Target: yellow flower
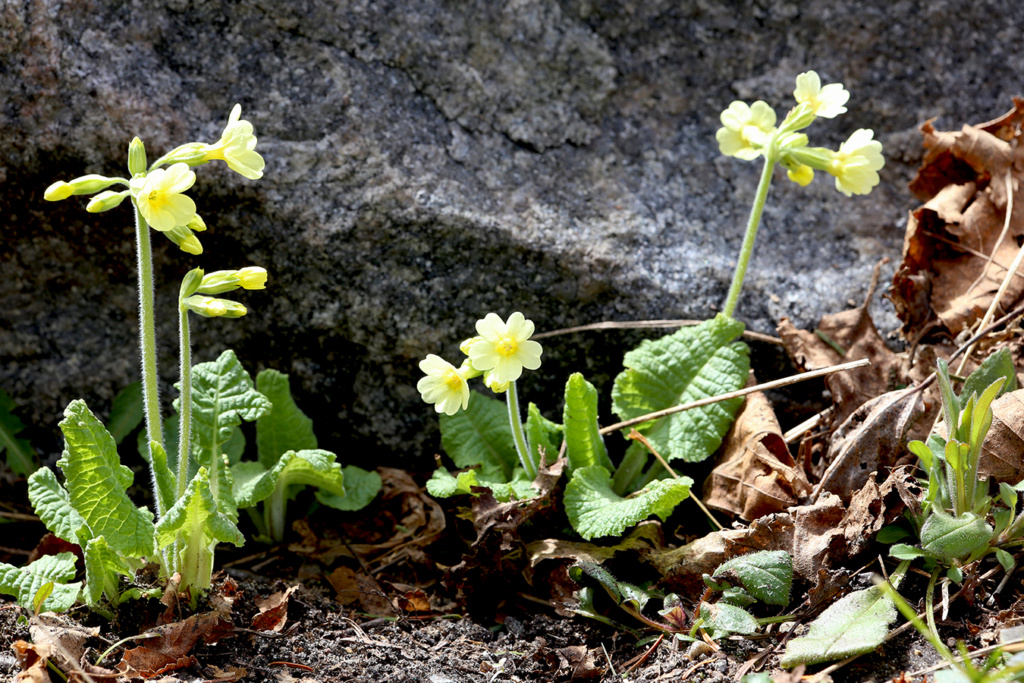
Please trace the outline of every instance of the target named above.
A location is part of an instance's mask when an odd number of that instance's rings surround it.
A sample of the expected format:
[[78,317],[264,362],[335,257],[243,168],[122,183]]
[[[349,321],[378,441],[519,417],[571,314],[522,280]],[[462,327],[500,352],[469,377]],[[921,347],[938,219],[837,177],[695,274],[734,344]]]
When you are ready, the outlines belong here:
[[813,181],[814,171],[810,166],[799,164],[792,168],[787,169],[787,174],[790,180],[800,185],[800,186],[805,187]]
[[159,231],[168,231],[177,226],[186,226],[194,219],[196,207],[194,201],[181,193],[191,188],[195,181],[195,174],[185,163],[177,163],[166,169],[156,169],[147,175],[133,178],[130,183],[132,194],[141,213],[149,225]]
[[430,354],[419,363],[419,367],[427,375],[418,381],[417,388],[425,402],[434,404],[436,412],[448,415],[453,415],[461,409],[467,409],[470,395],[468,384],[462,373],[452,365],[438,356]]
[[230,169],[252,180],[261,178],[265,163],[261,155],[254,151],[258,139],[253,134],[253,126],[249,121],[239,119],[241,110],[240,104],[236,104],[230,113],[229,120],[218,143],[214,145],[204,145],[204,152],[203,162],[219,159],[225,161]]
[[751,106],[736,100],[720,116],[723,127],[715,133],[722,154],[752,161],[762,153],[761,149],[768,141],[775,129],[776,115],[773,109],[763,101],[757,101]]
[[836,189],[848,196],[855,194],[868,194],[879,182],[878,172],[884,165],[881,143],[873,139],[873,131],[869,129],[859,129],[852,134],[848,140],[841,145],[838,152],[834,152],[826,170],[835,177]]
[[793,93],[797,103],[808,103],[812,108],[815,115],[826,118],[832,118],[847,111],[845,105],[851,95],[840,83],[830,84],[822,87],[818,74],[812,70],[800,74],[796,79],[796,88]]
[[233,291],[239,288],[251,290],[264,289],[267,278],[267,271],[260,267],[247,267],[236,271],[232,270],[216,271],[205,275],[196,291],[200,293],[213,295]]
[[529,339],[535,328],[533,323],[525,318],[521,312],[514,312],[505,323],[497,314],[490,313],[476,323],[476,329],[481,339],[469,347],[468,354],[473,365],[476,369],[485,371],[492,370],[491,376],[498,385],[517,380],[521,375],[524,368],[532,370],[539,368],[542,349],[540,344]]

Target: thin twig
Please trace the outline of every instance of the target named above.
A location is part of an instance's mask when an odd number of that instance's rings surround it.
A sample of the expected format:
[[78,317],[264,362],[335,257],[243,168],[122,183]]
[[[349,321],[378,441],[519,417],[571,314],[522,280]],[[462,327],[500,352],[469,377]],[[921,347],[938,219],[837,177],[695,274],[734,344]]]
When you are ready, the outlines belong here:
[[[643,444],[668,472],[675,479],[680,479],[679,475],[672,469],[664,458],[654,447],[645,436],[639,433],[636,429],[632,429],[628,437],[630,440],[638,440]],[[718,530],[724,530],[724,526],[715,518],[711,512],[695,494],[691,491],[688,497],[694,501]]]
[[644,415],[599,429],[599,433],[603,435],[684,411],[722,401],[740,397],[753,393],[777,388],[838,372],[862,367],[870,364],[870,360],[865,358],[807,372],[745,388],[740,390],[702,399]]
[[[628,321],[607,321],[537,333],[532,335],[531,339],[539,339],[578,332],[615,329],[643,329],[674,328],[697,325],[706,321],[685,319],[668,319],[664,320]],[[751,340],[780,345],[784,344],[781,339],[768,335],[750,331],[744,331],[743,336]]]
[[991,252],[988,256],[986,262],[977,278],[967,289],[965,294],[970,294],[975,288],[985,277],[994,260],[996,252],[1008,233],[1010,226],[1010,222],[1012,210],[1012,174],[1008,171],[1005,176],[1005,180],[1007,199],[1007,205],[1006,214],[1002,230],[994,245]]

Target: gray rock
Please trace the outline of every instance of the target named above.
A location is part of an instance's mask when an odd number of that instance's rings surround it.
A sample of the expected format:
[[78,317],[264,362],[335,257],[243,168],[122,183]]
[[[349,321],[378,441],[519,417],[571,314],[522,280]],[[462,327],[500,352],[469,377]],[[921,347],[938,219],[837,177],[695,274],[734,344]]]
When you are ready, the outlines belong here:
[[[862,297],[873,265],[882,256],[898,257],[905,214],[915,203],[904,187],[920,157],[917,125],[935,115],[945,127],[989,119],[1009,108],[1022,58],[1019,17],[967,2],[762,2],[541,0],[429,2],[292,0],[63,3],[56,0],[10,0],[0,14],[0,165],[7,246],[0,267],[0,385],[13,395],[44,452],[58,450],[55,425],[66,402],[82,396],[101,414],[118,389],[137,378],[133,232],[128,206],[98,216],[84,213],[84,200],[44,203],[41,191],[53,181],[90,173],[121,174],[128,140],[138,134],[152,158],[185,141],[215,141],[234,102],[255,125],[267,166],[263,180],[250,182],[218,165],[203,166],[192,194],[209,225],[203,257],[193,259],[155,235],[164,399],[169,404],[176,379],[174,301],[181,276],[196,264],[211,270],[257,263],[271,272],[268,290],[239,296],[252,310],[244,320],[195,320],[195,359],[207,361],[232,346],[253,371],[270,366],[291,374],[301,404],[314,419],[323,445],[365,465],[394,462],[423,466],[437,448],[436,419],[414,390],[417,360],[431,351],[457,361],[457,345],[484,313],[523,311],[543,330],[608,319],[710,317],[724,298],[759,171],[758,165],[720,157],[714,138],[719,113],[734,99],[763,99],[785,113],[797,73],[811,68],[852,91],[848,115],[812,127],[814,140],[834,147],[858,127],[874,128],[889,156],[882,183],[869,197],[843,198],[824,177],[805,190],[777,177],[738,314],[752,329],[770,332],[783,314],[806,326]],[[524,381],[523,395],[554,411],[567,371],[580,369],[606,387],[637,334],[597,333],[552,339],[542,371]],[[874,307],[884,329],[896,327],[886,303]]]

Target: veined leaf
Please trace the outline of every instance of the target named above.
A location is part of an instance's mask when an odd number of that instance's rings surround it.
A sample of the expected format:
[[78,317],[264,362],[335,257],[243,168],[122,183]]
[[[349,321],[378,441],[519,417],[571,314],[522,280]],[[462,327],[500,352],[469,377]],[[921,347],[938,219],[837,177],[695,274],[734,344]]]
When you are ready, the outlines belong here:
[[45,585],[52,582],[54,588],[41,606],[42,611],[62,612],[72,608],[82,588],[80,582],[68,583],[75,575],[75,556],[69,552],[45,556],[25,567],[17,567],[0,562],[0,593],[16,596],[17,604],[28,610],[33,609],[33,602],[37,593]]
[[527,438],[531,448],[535,464],[539,464],[542,451],[547,464],[552,464],[557,458],[564,432],[563,426],[544,418],[535,404],[531,402],[528,407],[528,416],[524,426]]
[[318,489],[315,494],[318,500],[323,504],[342,511],[355,511],[363,509],[375,499],[382,487],[382,479],[376,471],[364,469],[351,465],[342,468],[345,495],[341,496]]
[[[740,389],[745,384],[749,369],[749,348],[741,342],[733,342],[743,331],[743,324],[725,316],[720,315],[693,327],[684,327],[677,332],[655,341],[646,341],[625,356],[624,363],[627,369],[616,377],[612,392],[613,410],[621,419],[626,420],[693,401]],[[639,427],[659,452],[669,459],[679,458],[689,462],[703,461],[717,449],[743,399],[732,399],[674,414]]]
[[85,602],[92,608],[98,608],[105,593],[110,605],[118,605],[121,599],[119,576],[124,576],[130,579],[134,578],[134,574],[125,558],[111,548],[104,537],[100,536],[89,541],[84,548],[84,556],[86,573],[85,590]]
[[114,440],[81,399],[70,402],[64,413],[65,419],[59,424],[65,438],[66,449],[58,463],[65,476],[69,502],[82,518],[88,530],[88,538],[104,536],[111,547],[128,557],[139,558],[152,554],[154,547],[154,529],[151,512],[143,508],[137,508],[125,493],[133,480],[132,471],[120,464]]
[[872,651],[882,643],[888,631],[888,626],[897,616],[895,605],[878,586],[851,593],[829,607],[812,623],[806,635],[788,641],[785,653],[780,662],[781,666],[788,668],[803,664],[812,664],[841,659]]
[[620,497],[612,490],[610,473],[602,466],[590,466],[576,470],[565,490],[564,501],[567,515],[574,529],[586,540],[601,536],[620,535],[627,528],[655,514],[664,521],[678,504],[688,497],[692,480],[688,477],[653,481],[640,491],[627,498]]
[[603,439],[599,432],[597,403],[598,399],[596,389],[579,373],[573,373],[568,380],[565,390],[564,423],[567,456],[568,460],[567,470],[570,474],[577,469],[592,466],[600,466],[610,471],[614,470]]
[[309,485],[318,487],[323,491],[339,496],[345,496],[345,487],[341,467],[335,461],[337,456],[327,451],[313,449],[295,452],[291,451],[284,454],[271,469],[265,471],[257,477],[251,476],[255,471],[251,463],[240,463],[232,469],[232,473],[241,472],[244,479],[236,482],[233,492],[235,500],[240,508],[250,507],[268,498],[278,490],[284,501],[292,499],[303,486]]
[[751,635],[756,633],[759,628],[758,621],[750,613],[738,606],[722,602],[712,604],[700,603],[700,617],[705,620],[705,628],[711,632],[710,635],[714,640],[730,633],[735,633],[743,635]]
[[506,404],[479,393],[474,392],[470,399],[468,408],[453,415],[440,415],[440,422],[442,447],[459,469],[479,465],[481,474],[492,477],[499,476],[507,481],[513,469],[519,462],[515,449]]
[[987,357],[982,363],[965,381],[960,394],[964,399],[968,398],[973,394],[981,395],[984,390],[1000,378],[1006,378],[997,396],[1017,390],[1016,370],[1009,348],[1003,348]]
[[723,578],[735,573],[746,592],[766,604],[782,606],[788,605],[793,576],[792,559],[788,552],[782,551],[761,551],[736,557],[718,566],[713,574],[713,578]]
[[947,561],[963,557],[985,546],[992,538],[993,530],[982,518],[972,513],[965,513],[958,517],[941,514],[931,514],[921,528],[920,536],[922,548],[931,555]]
[[141,382],[133,382],[120,391],[112,402],[110,417],[108,421],[107,429],[118,445],[143,421],[143,399]]
[[37,468],[36,461],[36,454],[26,439],[17,438],[17,434],[25,425],[15,416],[11,412],[15,407],[15,402],[0,388],[0,453],[7,452],[7,463],[11,470],[20,475],[27,476]]
[[165,514],[156,525],[156,541],[159,549],[163,550],[178,542],[177,552],[172,569],[182,573],[182,588],[192,586],[202,590],[209,589],[214,555],[213,547],[216,542],[230,542],[237,546],[244,545],[244,538],[232,520],[219,511],[210,489],[210,481],[206,468],[201,467],[189,484],[184,495]]
[[[84,543],[88,537],[88,530],[84,520],[72,506],[68,492],[61,486],[52,470],[44,467],[35,471],[28,479],[28,490],[29,498],[34,510],[47,529],[63,540],[76,544]],[[78,534],[83,532],[84,538],[80,538]]]
[[268,368],[258,374],[256,382],[258,392],[266,397],[272,404],[272,409],[259,417],[257,421],[257,445],[259,462],[267,469],[272,468],[283,454],[289,451],[299,451],[317,448],[318,442],[313,432],[312,421],[298,408],[291,395],[288,375]]
[[[233,502],[227,494],[230,490],[230,475],[223,447],[241,421],[255,421],[271,409],[271,403],[265,396],[254,389],[251,378],[231,350],[227,350],[215,361],[196,365],[192,370],[193,425],[192,430],[193,451],[198,452],[196,465],[208,468],[210,486],[221,511],[233,518],[236,514]],[[193,476],[191,466],[189,476]]]
[[454,475],[443,469],[436,469],[426,486],[428,493],[436,498],[446,498],[458,495],[472,495],[472,487],[484,487],[490,489],[496,500],[503,502],[507,502],[513,498],[523,500],[536,497],[537,493],[521,468],[516,470],[514,479],[510,482],[478,481],[476,470],[470,469]]

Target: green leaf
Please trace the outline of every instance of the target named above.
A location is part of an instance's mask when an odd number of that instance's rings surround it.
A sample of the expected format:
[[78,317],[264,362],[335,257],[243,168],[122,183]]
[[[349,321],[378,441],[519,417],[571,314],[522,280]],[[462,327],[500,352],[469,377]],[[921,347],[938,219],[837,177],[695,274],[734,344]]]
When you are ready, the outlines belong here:
[[1015,561],[1012,555],[1006,551],[998,547],[995,551],[996,558],[1002,566],[1007,574],[1013,571],[1015,565]]
[[[613,410],[623,421],[700,399],[740,389],[746,382],[749,369],[749,348],[741,342],[733,342],[743,331],[743,324],[725,316],[721,315],[693,327],[686,327],[656,341],[646,341],[625,356],[624,363],[627,369],[616,378],[612,392]],[[677,413],[639,427],[658,451],[668,459],[680,458],[689,462],[703,461],[717,449],[744,399],[738,398]]]
[[[65,419],[59,424],[65,438],[66,449],[58,463],[65,476],[69,502],[82,518],[87,529],[87,538],[105,537],[110,546],[127,557],[140,558],[152,554],[154,546],[154,527],[151,513],[144,508],[137,508],[125,493],[133,480],[132,471],[120,464],[114,440],[82,400],[75,400],[64,410]],[[83,537],[83,532],[78,532],[79,539]]]
[[[322,490],[340,497],[345,496],[344,477],[340,466],[336,462],[335,454],[323,450],[311,449],[296,452],[290,451],[284,454],[271,469],[263,471],[259,476],[251,476],[259,463],[242,462],[232,468],[234,483],[233,496],[239,508],[250,507],[268,498],[278,490],[283,500],[290,500],[306,485],[317,486]],[[241,473],[241,481],[235,474]]]
[[781,667],[789,668],[802,664],[808,665],[828,661],[837,660],[872,651],[882,643],[888,631],[888,626],[897,616],[895,605],[878,586],[849,594],[826,609],[811,625],[806,635],[788,641],[785,653],[780,662]]
[[1003,348],[989,356],[967,379],[964,383],[960,396],[968,398],[973,394],[981,395],[985,389],[1001,378],[1005,378],[1005,383],[998,392],[997,396],[1017,389],[1016,369],[1009,348]]
[[251,378],[231,350],[227,350],[215,361],[199,364],[192,369],[192,393],[193,409],[192,444],[196,462],[190,467],[189,479],[198,466],[206,467],[209,474],[210,487],[222,512],[235,517],[234,503],[230,498],[230,476],[223,446],[242,421],[255,421],[272,409],[271,403],[265,396],[254,389]]
[[[35,471],[28,479],[28,489],[29,499],[36,513],[47,529],[63,540],[75,544],[84,543],[88,537],[88,530],[82,517],[72,506],[68,492],[61,486],[52,470],[44,467]],[[78,537],[81,532],[85,538]]]
[[925,522],[920,531],[921,547],[931,555],[949,561],[963,557],[985,546],[992,539],[993,529],[980,517],[970,512],[957,517],[941,514],[932,514]]
[[7,463],[11,470],[17,474],[27,476],[37,469],[35,453],[27,440],[16,438],[17,433],[24,428],[24,424],[10,412],[15,408],[15,402],[0,388],[0,453],[7,452]]
[[459,469],[481,465],[480,474],[492,477],[501,476],[504,481],[508,480],[514,467],[519,464],[518,456],[515,450],[507,407],[504,403],[474,391],[467,409],[452,415],[440,415],[440,423],[442,447]]
[[323,504],[342,511],[355,511],[363,509],[373,501],[382,488],[382,481],[380,476],[376,471],[363,469],[352,465],[342,468],[345,493],[343,497],[318,489],[315,496]]
[[121,444],[124,439],[141,424],[144,416],[143,411],[144,407],[141,382],[135,382],[122,389],[113,400],[107,428],[117,444]]
[[599,432],[597,402],[598,404],[597,390],[579,373],[573,373],[567,382],[565,390],[564,421],[568,474],[583,467],[600,466],[610,471],[614,470],[603,439]]
[[84,555],[86,574],[84,597],[87,605],[93,608],[99,607],[104,594],[111,605],[117,605],[121,600],[120,575],[132,580],[135,576],[125,558],[111,548],[104,537],[100,536],[89,541],[84,548]]
[[734,572],[743,587],[750,595],[767,604],[782,606],[788,605],[793,576],[792,559],[788,552],[782,551],[760,551],[736,557],[720,565],[713,574],[713,578],[725,578]]
[[204,590],[209,588],[214,556],[213,547],[216,542],[230,542],[237,546],[244,545],[244,538],[232,520],[220,512],[211,492],[209,476],[205,467],[201,467],[189,484],[184,494],[156,525],[156,541],[160,550],[176,545],[177,554],[172,565],[182,576],[181,590],[191,586]]
[[620,497],[612,490],[610,473],[602,466],[590,466],[576,470],[566,488],[564,500],[567,515],[574,529],[586,540],[601,536],[620,535],[627,528],[655,514],[664,521],[678,504],[688,497],[692,480],[688,477],[653,481],[637,493],[627,498]]
[[288,375],[268,368],[258,374],[256,382],[258,391],[272,403],[272,409],[257,419],[257,445],[259,462],[267,469],[272,468],[283,454],[289,451],[298,451],[318,448],[318,443],[313,431],[312,421],[298,407],[292,398]]
[[877,542],[887,545],[891,545],[906,538],[912,538],[913,534],[909,530],[902,526],[891,524],[880,529],[876,537]]
[[478,480],[477,471],[472,469],[463,471],[454,476],[442,468],[435,471],[426,486],[428,493],[436,498],[447,498],[457,495],[468,495],[473,494],[472,487],[482,487],[490,489],[496,500],[500,502],[506,502],[512,499],[523,500],[536,497],[537,492],[532,486],[532,482],[528,480],[524,471],[520,468],[515,471],[515,477],[512,482],[482,481]]
[[46,583],[53,583],[53,590],[40,607],[42,611],[62,612],[72,608],[81,590],[81,583],[68,583],[75,575],[75,556],[68,551],[59,554],[45,556],[25,567],[17,567],[0,562],[0,593],[15,596],[17,604],[27,610],[33,610],[33,600]]
[[531,402],[528,407],[528,416],[524,426],[527,439],[531,447],[534,463],[539,463],[542,451],[547,464],[552,464],[558,455],[563,437],[564,427],[543,417],[535,404]]
[[618,581],[611,572],[600,564],[590,562],[580,561],[570,567],[569,574],[574,582],[582,584],[583,576],[587,576],[598,582],[615,601],[617,605],[629,605],[641,612],[650,599],[650,594],[634,584]]
[[707,603],[700,603],[700,616],[705,622],[704,628],[712,633],[709,634],[714,640],[730,633],[735,633],[743,635],[751,635],[756,633],[759,628],[758,620],[741,607],[720,602],[711,604]]
[[890,548],[889,555],[900,560],[913,560],[922,557],[933,557],[931,554],[917,547],[906,544],[899,543],[894,545]]

